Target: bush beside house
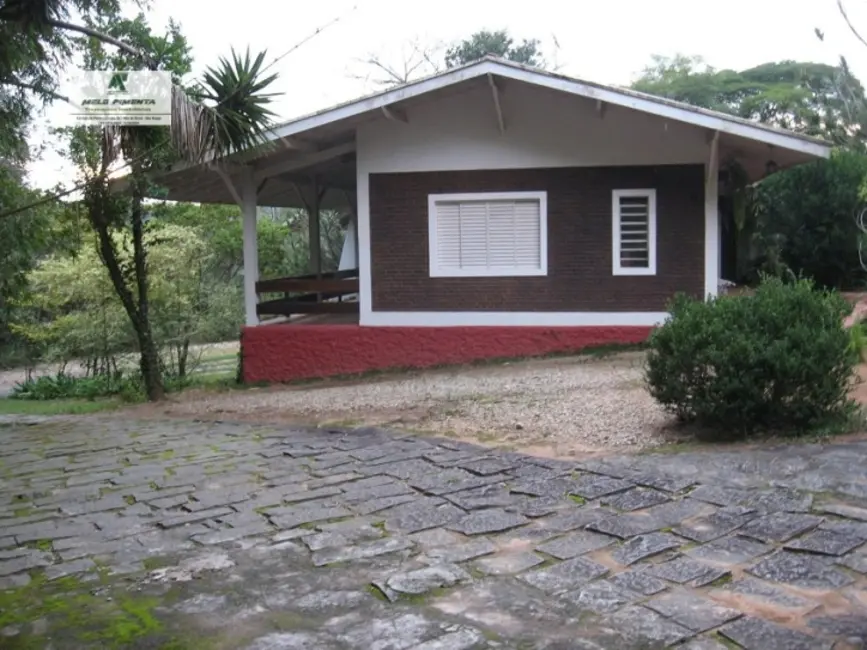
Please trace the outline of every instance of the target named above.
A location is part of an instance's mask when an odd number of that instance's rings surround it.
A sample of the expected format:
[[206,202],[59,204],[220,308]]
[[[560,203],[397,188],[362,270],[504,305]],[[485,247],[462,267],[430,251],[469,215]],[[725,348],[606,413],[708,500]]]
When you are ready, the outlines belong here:
[[650,336],[645,378],[652,396],[682,421],[694,423],[727,433],[743,435],[761,429],[796,433],[844,421],[854,408],[847,395],[858,358],[850,333],[843,327],[842,318],[848,306],[839,294],[817,290],[811,281],[803,280],[788,285],[779,279],[768,279],[751,295],[722,296],[706,302],[679,295],[672,303],[670,319]]

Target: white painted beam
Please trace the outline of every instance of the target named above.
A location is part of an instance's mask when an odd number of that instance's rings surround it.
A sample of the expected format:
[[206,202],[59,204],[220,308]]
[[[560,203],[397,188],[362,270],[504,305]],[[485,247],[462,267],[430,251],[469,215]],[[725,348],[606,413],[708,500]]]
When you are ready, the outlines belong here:
[[297,137],[290,136],[280,137],[280,140],[286,149],[295,150],[311,153],[318,151],[318,148],[315,144]]
[[321,256],[320,206],[323,195],[320,191],[319,179],[314,176],[312,179],[312,203],[308,208],[309,258],[309,273],[320,275],[322,271]]
[[288,159],[288,160],[261,167],[254,167],[254,179],[259,180],[296,170],[327,161],[345,154],[355,151],[355,143],[352,142],[339,145],[307,155],[301,157]]
[[505,125],[500,96],[500,92],[496,82],[492,74],[488,74],[487,77],[488,83],[491,89],[497,120],[498,127],[500,134],[503,134],[505,130]]
[[607,111],[608,104],[600,99],[596,100],[596,112],[600,119],[604,119],[605,115]]
[[242,180],[243,243],[244,298],[245,312],[245,321],[247,326],[254,326],[260,324],[256,310],[258,301],[256,289],[259,274],[257,228],[257,190],[256,181],[250,169],[245,169]]
[[386,119],[397,122],[408,123],[408,117],[404,111],[393,107],[386,106],[382,106],[381,111],[386,118]]
[[216,172],[218,176],[222,179],[233,199],[239,207],[243,207],[243,201],[237,190],[237,189],[229,174],[224,168],[219,165],[210,165],[211,169]]
[[710,142],[709,161],[706,169],[708,174],[707,181],[710,181],[710,173],[718,174],[718,156],[720,132],[718,131],[713,131],[711,136],[709,133]]
[[718,148],[719,133],[718,131],[711,137],[709,158],[706,167],[705,190],[705,220],[704,255],[705,263],[704,267],[705,282],[704,290],[705,298],[718,296],[720,272],[720,235],[718,201],[718,173],[719,169]]

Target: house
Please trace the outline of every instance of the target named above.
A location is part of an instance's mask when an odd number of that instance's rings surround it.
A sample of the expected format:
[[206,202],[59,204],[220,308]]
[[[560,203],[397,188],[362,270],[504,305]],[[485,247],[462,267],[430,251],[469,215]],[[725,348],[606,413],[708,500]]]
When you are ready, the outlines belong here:
[[[645,340],[652,327],[665,319],[668,300],[678,291],[698,296],[716,295],[720,278],[720,168],[734,159],[754,182],[769,172],[829,156],[831,145],[817,139],[620,88],[596,84],[489,57],[479,61],[275,126],[272,146],[257,152],[174,170],[164,180],[170,200],[240,204],[244,215],[244,270],[246,323],[242,336],[244,379],[277,381],[354,373],[389,367],[416,367],[575,350],[591,345]],[[311,246],[310,274],[301,278],[259,279],[255,222],[257,205],[307,207],[315,240],[321,208],[341,209],[352,217],[340,270],[323,274],[317,245]],[[262,322],[265,316],[284,316],[282,323]]]

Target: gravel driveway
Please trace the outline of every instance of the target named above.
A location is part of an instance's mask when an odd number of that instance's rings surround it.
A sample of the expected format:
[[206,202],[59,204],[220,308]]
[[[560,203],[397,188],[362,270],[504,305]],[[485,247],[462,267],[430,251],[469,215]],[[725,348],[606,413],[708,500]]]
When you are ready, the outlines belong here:
[[591,356],[530,360],[492,365],[387,375],[372,379],[219,393],[188,394],[159,411],[172,416],[215,416],[219,419],[384,425],[527,450],[540,454],[561,456],[581,452],[656,445],[672,440],[664,430],[671,420],[652,400],[642,385],[643,352],[630,352],[601,358]]

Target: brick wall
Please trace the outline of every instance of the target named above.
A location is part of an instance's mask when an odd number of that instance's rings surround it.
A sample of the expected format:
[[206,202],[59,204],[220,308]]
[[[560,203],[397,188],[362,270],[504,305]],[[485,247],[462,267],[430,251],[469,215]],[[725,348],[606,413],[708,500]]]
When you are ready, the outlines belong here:
[[[571,168],[371,174],[369,187],[372,275],[372,303],[374,311],[663,311],[671,295],[680,291],[699,296],[704,291],[704,190],[703,167],[697,164],[647,167]],[[543,277],[429,278],[428,235],[428,194],[441,193],[505,191],[547,191],[548,208],[548,275]],[[651,188],[657,189],[657,274],[653,276],[612,276],[612,189]]]

